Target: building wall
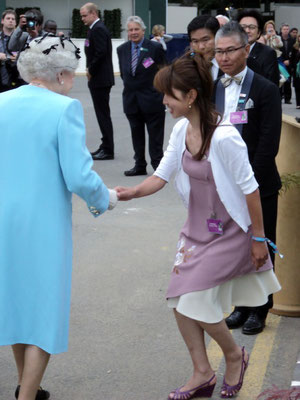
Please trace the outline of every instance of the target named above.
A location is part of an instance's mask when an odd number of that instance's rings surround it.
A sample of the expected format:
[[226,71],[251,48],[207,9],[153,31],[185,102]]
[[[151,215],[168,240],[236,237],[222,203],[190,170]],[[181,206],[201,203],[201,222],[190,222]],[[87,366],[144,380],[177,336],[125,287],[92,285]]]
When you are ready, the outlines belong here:
[[169,5],[167,9],[167,14],[166,33],[187,33],[187,26],[192,19],[197,16],[197,7],[185,7]]
[[[58,29],[64,31],[67,35],[71,30],[71,26],[72,12],[74,8],[80,9],[79,8],[88,1],[82,0],[33,0],[6,0],[6,6],[15,8],[22,7],[28,7],[35,6],[40,7],[44,15],[45,20],[52,19],[56,21],[58,25]],[[121,8],[122,14],[122,28],[125,28],[127,17],[133,14],[133,0],[112,0],[98,0],[94,1],[99,7],[102,12],[104,9],[111,10],[117,8]],[[125,29],[122,33],[122,37],[127,37]]]
[[275,7],[275,17],[276,29],[279,31],[282,23],[286,23],[290,25],[290,28],[296,27],[300,30],[300,7],[299,5],[291,4],[290,5],[286,4],[276,4]]

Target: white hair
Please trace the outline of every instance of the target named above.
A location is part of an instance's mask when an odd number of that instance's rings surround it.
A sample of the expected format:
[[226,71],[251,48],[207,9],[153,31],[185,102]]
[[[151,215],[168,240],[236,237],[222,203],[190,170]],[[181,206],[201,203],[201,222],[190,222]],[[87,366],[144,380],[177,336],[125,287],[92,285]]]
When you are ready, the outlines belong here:
[[49,35],[43,37],[39,37],[31,41],[20,54],[17,64],[18,69],[21,76],[26,82],[30,82],[35,78],[52,82],[56,80],[57,74],[63,71],[75,71],[78,66],[79,50],[70,39],[63,37],[56,37]]
[[132,16],[128,17],[126,24],[127,27],[129,23],[136,23],[140,25],[142,29],[143,30],[145,31],[146,30],[146,26],[143,21],[139,16]]

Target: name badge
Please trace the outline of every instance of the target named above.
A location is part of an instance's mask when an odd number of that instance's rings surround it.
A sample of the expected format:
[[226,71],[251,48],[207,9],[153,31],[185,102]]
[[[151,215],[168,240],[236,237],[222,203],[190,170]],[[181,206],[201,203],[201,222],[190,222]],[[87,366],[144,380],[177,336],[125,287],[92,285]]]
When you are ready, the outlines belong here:
[[221,235],[223,234],[223,225],[222,220],[210,218],[211,219],[207,219],[207,224],[208,230],[209,232]]
[[86,39],[84,43],[85,47],[89,47],[89,43],[90,45],[89,40],[90,39]]
[[238,124],[244,124],[248,123],[248,114],[247,110],[242,110],[244,111],[240,111],[232,112],[230,114],[230,121],[233,125]]
[[154,65],[154,61],[151,57],[147,57],[149,58],[144,59],[142,64],[144,64],[142,65],[146,68],[149,68],[153,63]]

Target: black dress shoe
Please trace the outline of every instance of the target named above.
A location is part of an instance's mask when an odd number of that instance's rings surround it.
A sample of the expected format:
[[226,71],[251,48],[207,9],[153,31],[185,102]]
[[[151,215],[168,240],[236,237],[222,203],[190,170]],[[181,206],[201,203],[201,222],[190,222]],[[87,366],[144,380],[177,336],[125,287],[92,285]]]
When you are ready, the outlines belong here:
[[92,152],[89,153],[92,155],[92,156],[96,154],[100,151],[100,148],[98,148],[98,149]]
[[226,323],[229,329],[236,329],[242,326],[243,326],[249,315],[249,312],[247,311],[242,311],[235,309],[225,320]]
[[253,312],[250,312],[249,316],[242,329],[242,333],[248,335],[254,335],[259,333],[262,332],[265,326],[265,322],[266,318],[261,316],[256,312],[251,311]]
[[289,100],[285,100],[285,104],[291,104],[293,103]]
[[99,150],[96,154],[92,155],[93,160],[112,160],[114,159],[114,155],[112,154],[105,153],[103,150]]
[[136,167],[136,166],[132,168],[132,169],[124,171],[124,175],[127,176],[134,176],[143,175],[147,175],[146,167]]
[[[46,400],[50,398],[50,393],[46,390],[45,390],[40,387],[37,392],[37,394],[35,400]],[[15,398],[18,399],[20,389],[20,385],[18,385],[15,392]]]

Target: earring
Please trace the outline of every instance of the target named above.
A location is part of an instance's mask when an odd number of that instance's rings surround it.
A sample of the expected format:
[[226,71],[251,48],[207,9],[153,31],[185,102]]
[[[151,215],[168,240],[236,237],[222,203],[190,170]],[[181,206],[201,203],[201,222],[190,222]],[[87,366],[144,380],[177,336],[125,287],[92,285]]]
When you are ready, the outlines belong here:
[[190,105],[189,103],[188,108],[191,109],[192,107],[191,103]]
[[62,85],[64,85],[64,81],[63,80],[59,83]]

